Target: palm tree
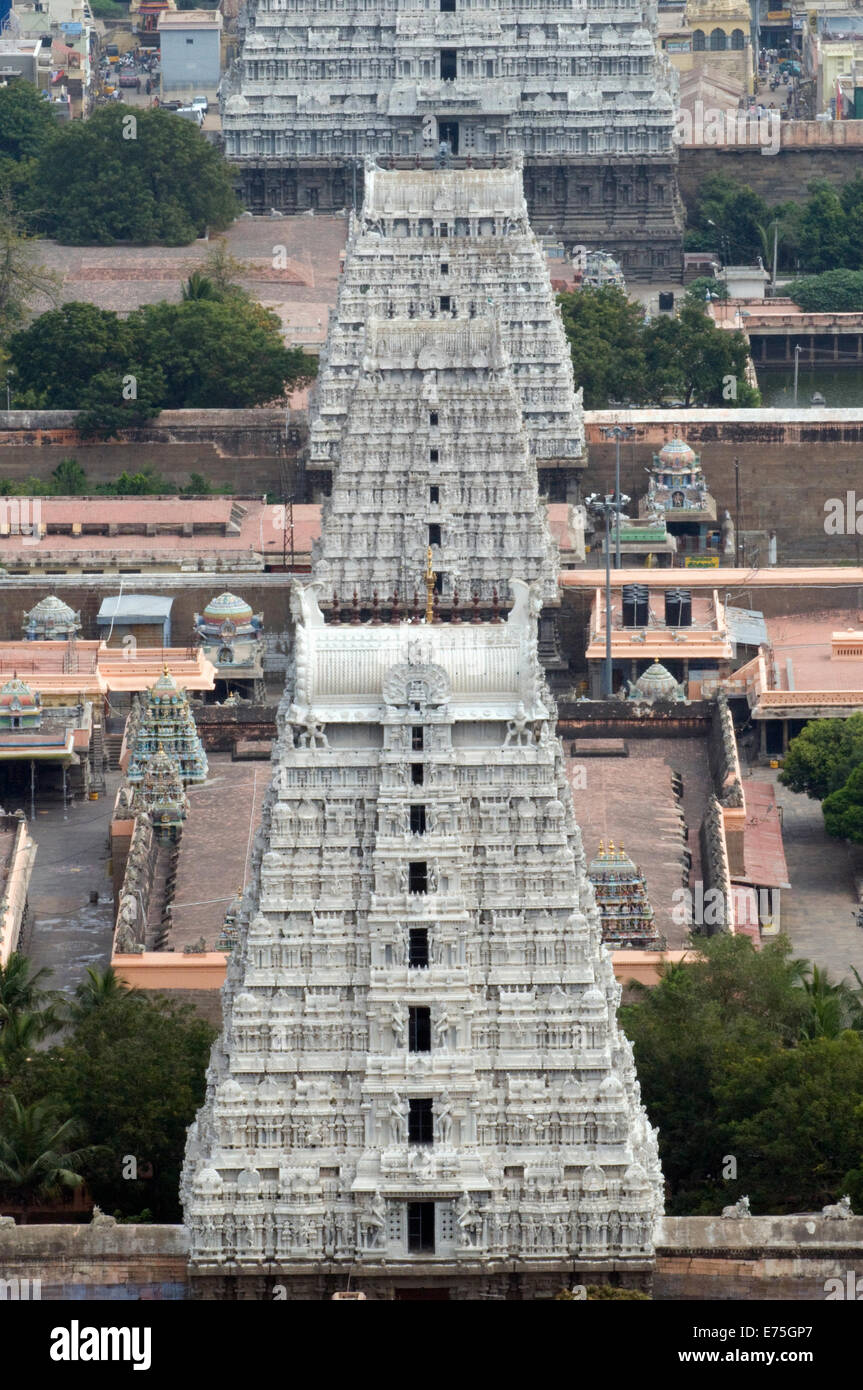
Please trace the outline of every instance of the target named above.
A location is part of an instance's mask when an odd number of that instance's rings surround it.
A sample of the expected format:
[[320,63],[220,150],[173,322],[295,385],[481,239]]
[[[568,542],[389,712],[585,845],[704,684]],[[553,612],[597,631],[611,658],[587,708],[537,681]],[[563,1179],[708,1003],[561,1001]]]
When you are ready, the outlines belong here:
[[99,1152],[98,1146],[74,1147],[84,1131],[81,1122],[74,1117],[61,1120],[48,1102],[40,1101],[24,1107],[14,1094],[9,1094],[0,1115],[0,1190],[7,1199],[24,1208],[29,1202],[55,1199],[64,1191],[75,1190],[84,1184],[84,1176],[79,1170]]
[[212,280],[201,272],[196,270],[192,273],[187,281],[182,287],[181,295],[184,302],[200,300],[218,300],[220,296],[217,287]]
[[44,967],[33,972],[28,957],[14,951],[9,957],[5,968],[0,964],[0,1027],[17,1012],[36,1010],[53,1003],[54,995],[43,987],[52,972]]
[[111,966],[100,972],[96,967],[88,967],[85,978],[76,988],[74,1001],[70,1006],[69,1012],[73,1021],[78,1022],[89,1015],[98,1008],[128,996],[134,992],[120,980]]
[[834,983],[825,969],[807,962],[799,974],[799,986],[807,996],[808,1010],[802,1021],[800,1034],[803,1039],[812,1039],[820,1037],[837,1038],[844,1030],[854,1026],[854,1018],[860,1014],[859,1003],[853,991],[844,982]]

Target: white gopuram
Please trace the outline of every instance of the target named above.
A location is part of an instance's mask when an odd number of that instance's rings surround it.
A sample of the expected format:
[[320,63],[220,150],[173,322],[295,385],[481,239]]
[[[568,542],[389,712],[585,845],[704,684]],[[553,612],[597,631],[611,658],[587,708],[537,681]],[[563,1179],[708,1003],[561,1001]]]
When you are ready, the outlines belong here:
[[[530,451],[544,492],[563,501],[574,493],[586,464],[582,392],[575,389],[570,350],[548,276],[544,248],[531,228],[523,189],[521,156],[514,156],[497,169],[383,171],[370,160],[365,177],[365,195],[360,213],[351,216],[344,268],[315,387],[307,467],[310,473],[330,472],[340,461],[339,445],[360,362],[364,327],[371,318],[468,319],[494,314],[511,362]],[[451,466],[455,440],[443,434],[432,443]],[[368,450],[367,466],[375,468],[374,450]],[[433,373],[425,384],[427,396],[434,388]],[[473,472],[480,461],[472,452]]]
[[602,247],[622,262],[627,278],[679,278],[682,272],[682,206],[677,189],[675,130],[678,78],[657,41],[657,9],[654,0],[481,0],[378,0],[374,5],[345,7],[340,0],[251,0],[242,22],[241,52],[222,85],[222,117],[226,156],[238,167],[245,206],[256,212],[331,212],[357,203],[362,187],[362,162],[368,155],[406,164],[441,156],[488,163],[516,152],[525,154],[527,196],[535,226],[572,241]]
[[[458,1299],[548,1297],[572,1282],[647,1281],[663,1187],[655,1137],[642,1108],[630,1047],[615,1021],[620,994],[606,950],[554,726],[556,711],[538,658],[537,617],[555,581],[557,558],[541,506],[511,356],[498,321],[484,317],[369,320],[346,413],[333,496],[312,583],[292,590],[296,638],[261,829],[223,997],[224,1029],[213,1050],[205,1102],[190,1132],[182,1191],[194,1284],[204,1297],[267,1297],[281,1284],[290,1298],[319,1300],[348,1287],[387,1300],[422,1289]],[[435,622],[434,569],[426,575],[420,614],[412,618],[388,597],[417,573],[416,537],[392,518],[420,516],[429,476],[408,436],[424,438],[453,410],[466,421],[441,524],[460,525],[452,544],[478,597]],[[380,601],[364,619],[360,603],[321,609],[335,576],[350,589],[379,584]],[[480,543],[477,516],[499,514],[506,496],[513,525]],[[368,497],[367,470],[382,471]],[[489,494],[476,504],[467,482]]]

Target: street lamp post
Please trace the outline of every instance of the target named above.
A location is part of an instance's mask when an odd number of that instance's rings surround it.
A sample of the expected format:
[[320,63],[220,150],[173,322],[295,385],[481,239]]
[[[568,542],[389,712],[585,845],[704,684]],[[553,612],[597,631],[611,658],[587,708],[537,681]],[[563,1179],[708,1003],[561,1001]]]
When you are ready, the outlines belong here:
[[605,495],[604,499],[593,493],[586,500],[586,506],[605,518],[605,654],[603,678],[603,694],[605,698],[611,698],[613,691],[612,664],[611,580],[610,557],[611,550],[610,539],[610,517],[615,515],[619,535],[620,512],[623,506],[630,501],[629,497],[618,493],[614,496]]
[[802,346],[797,344],[794,350],[794,405],[797,406],[798,400],[798,384],[799,362],[799,356],[802,351]]
[[621,566],[620,533],[620,448],[621,440],[635,438],[636,432],[634,427],[615,425],[608,427],[603,427],[602,432],[605,438],[614,438],[616,444],[615,467],[615,487],[614,498],[618,513],[616,521],[615,542],[615,568],[619,570]]

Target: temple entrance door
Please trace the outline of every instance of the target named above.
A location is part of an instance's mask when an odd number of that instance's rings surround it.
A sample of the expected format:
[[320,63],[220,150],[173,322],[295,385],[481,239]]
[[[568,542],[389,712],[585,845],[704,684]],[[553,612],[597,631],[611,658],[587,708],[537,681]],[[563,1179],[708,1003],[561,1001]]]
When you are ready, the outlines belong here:
[[447,141],[450,145],[452,156],[458,155],[459,150],[459,126],[458,122],[447,122],[441,121],[438,125],[440,142]]

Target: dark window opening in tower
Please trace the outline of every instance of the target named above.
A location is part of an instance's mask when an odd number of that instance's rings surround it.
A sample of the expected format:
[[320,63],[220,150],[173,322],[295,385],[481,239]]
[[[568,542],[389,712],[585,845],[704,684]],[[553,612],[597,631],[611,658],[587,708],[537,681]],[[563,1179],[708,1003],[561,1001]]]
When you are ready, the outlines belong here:
[[415,1052],[431,1052],[431,1009],[425,1006],[412,1007],[409,1010],[408,1051]]
[[409,861],[409,893],[414,894],[426,894],[428,890],[428,874],[426,861]]
[[408,1142],[416,1144],[431,1144],[433,1140],[433,1103],[431,1098],[410,1098],[409,1105]]
[[441,527],[440,523],[430,523],[428,527],[428,546],[440,546],[441,542]]
[[411,780],[413,785],[424,785],[424,765],[421,763],[413,763],[411,766]]
[[[457,49],[442,49],[440,52],[440,78],[444,81],[452,81],[456,79],[457,75]],[[441,130],[441,139],[448,139],[443,133],[443,127]]]
[[409,968],[427,968],[429,964],[429,941],[427,928],[411,928],[409,932]]
[[410,807],[410,828],[412,834],[425,834],[426,830],[426,808],[424,804],[412,804]]
[[408,1204],[408,1253],[435,1253],[435,1204],[431,1202],[413,1202]]

